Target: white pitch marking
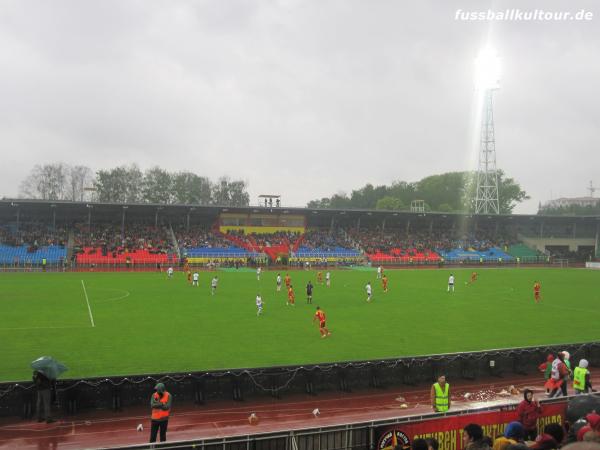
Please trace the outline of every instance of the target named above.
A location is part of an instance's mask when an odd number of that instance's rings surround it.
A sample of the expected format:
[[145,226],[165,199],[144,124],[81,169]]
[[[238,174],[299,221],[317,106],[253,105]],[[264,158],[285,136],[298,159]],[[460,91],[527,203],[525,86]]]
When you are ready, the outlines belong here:
[[105,289],[108,290],[120,292],[124,292],[126,293],[122,295],[117,297],[113,297],[105,299],[95,301],[95,304],[121,300],[126,298],[130,296],[130,292],[126,290],[114,289]]
[[81,282],[85,296],[86,301],[88,309],[90,319],[92,327],[95,327],[94,321],[89,300],[85,286],[84,282],[82,279]]
[[37,327],[14,327],[0,328],[0,331],[4,331],[25,330],[31,330],[52,329],[68,329],[83,328],[87,328],[87,326],[41,326]]

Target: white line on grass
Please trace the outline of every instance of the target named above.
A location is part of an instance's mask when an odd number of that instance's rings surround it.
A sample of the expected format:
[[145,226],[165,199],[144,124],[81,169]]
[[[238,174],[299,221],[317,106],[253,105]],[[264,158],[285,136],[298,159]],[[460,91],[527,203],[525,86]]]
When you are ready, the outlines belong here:
[[31,330],[52,329],[68,329],[83,328],[87,328],[87,326],[38,326],[34,327],[16,327],[0,328],[0,331],[4,331],[25,330]]
[[94,321],[87,293],[84,282],[82,279],[81,282],[85,296],[86,301],[88,309],[90,319],[92,327],[95,327]]
[[121,295],[121,296],[108,298],[99,300],[95,300],[95,304],[116,301],[124,299],[130,296],[130,292],[126,290],[116,289],[104,289],[107,290],[121,292],[125,292],[125,294]]

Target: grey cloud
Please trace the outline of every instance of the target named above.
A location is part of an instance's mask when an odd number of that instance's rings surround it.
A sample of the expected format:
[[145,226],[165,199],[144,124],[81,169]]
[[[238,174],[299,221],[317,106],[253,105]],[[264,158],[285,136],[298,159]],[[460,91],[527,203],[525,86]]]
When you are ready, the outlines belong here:
[[[173,170],[193,168],[200,174],[215,177],[226,174],[249,181],[252,196],[272,190],[281,193],[288,204],[301,205],[309,200],[363,185],[389,183],[395,179],[416,180],[429,174],[470,168],[474,157],[473,60],[488,37],[498,49],[503,64],[502,89],[495,95],[498,165],[523,185],[533,198],[518,211],[531,212],[551,195],[585,195],[585,184],[596,175],[600,160],[596,146],[599,118],[600,40],[600,9],[591,1],[480,2],[316,1],[102,1],[23,1],[0,2],[0,150],[4,163],[0,167],[0,194],[15,195],[19,183],[35,163],[55,160],[101,168],[138,161],[143,168],[158,164]],[[592,23],[480,23],[455,21],[455,9],[538,8],[575,11],[584,8],[596,14]]]

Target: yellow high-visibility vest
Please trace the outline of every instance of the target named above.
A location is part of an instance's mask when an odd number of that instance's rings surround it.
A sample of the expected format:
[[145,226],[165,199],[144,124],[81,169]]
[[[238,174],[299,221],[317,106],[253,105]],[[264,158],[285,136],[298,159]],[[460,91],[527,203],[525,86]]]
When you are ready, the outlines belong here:
[[449,383],[444,384],[444,391],[441,387],[437,381],[434,385],[435,395],[435,405],[437,411],[442,412],[448,411],[449,407]]
[[574,370],[573,378],[573,388],[576,390],[580,391],[584,391],[585,390],[586,382],[586,376],[588,372],[588,370],[584,368],[578,367],[577,366]]

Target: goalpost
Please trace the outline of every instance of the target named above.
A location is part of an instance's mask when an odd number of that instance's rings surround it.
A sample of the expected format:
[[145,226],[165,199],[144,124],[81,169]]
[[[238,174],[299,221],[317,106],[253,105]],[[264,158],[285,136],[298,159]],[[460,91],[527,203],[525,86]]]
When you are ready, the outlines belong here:
[[569,260],[565,258],[557,258],[553,260],[552,265],[555,266],[563,268],[568,267],[569,267]]

